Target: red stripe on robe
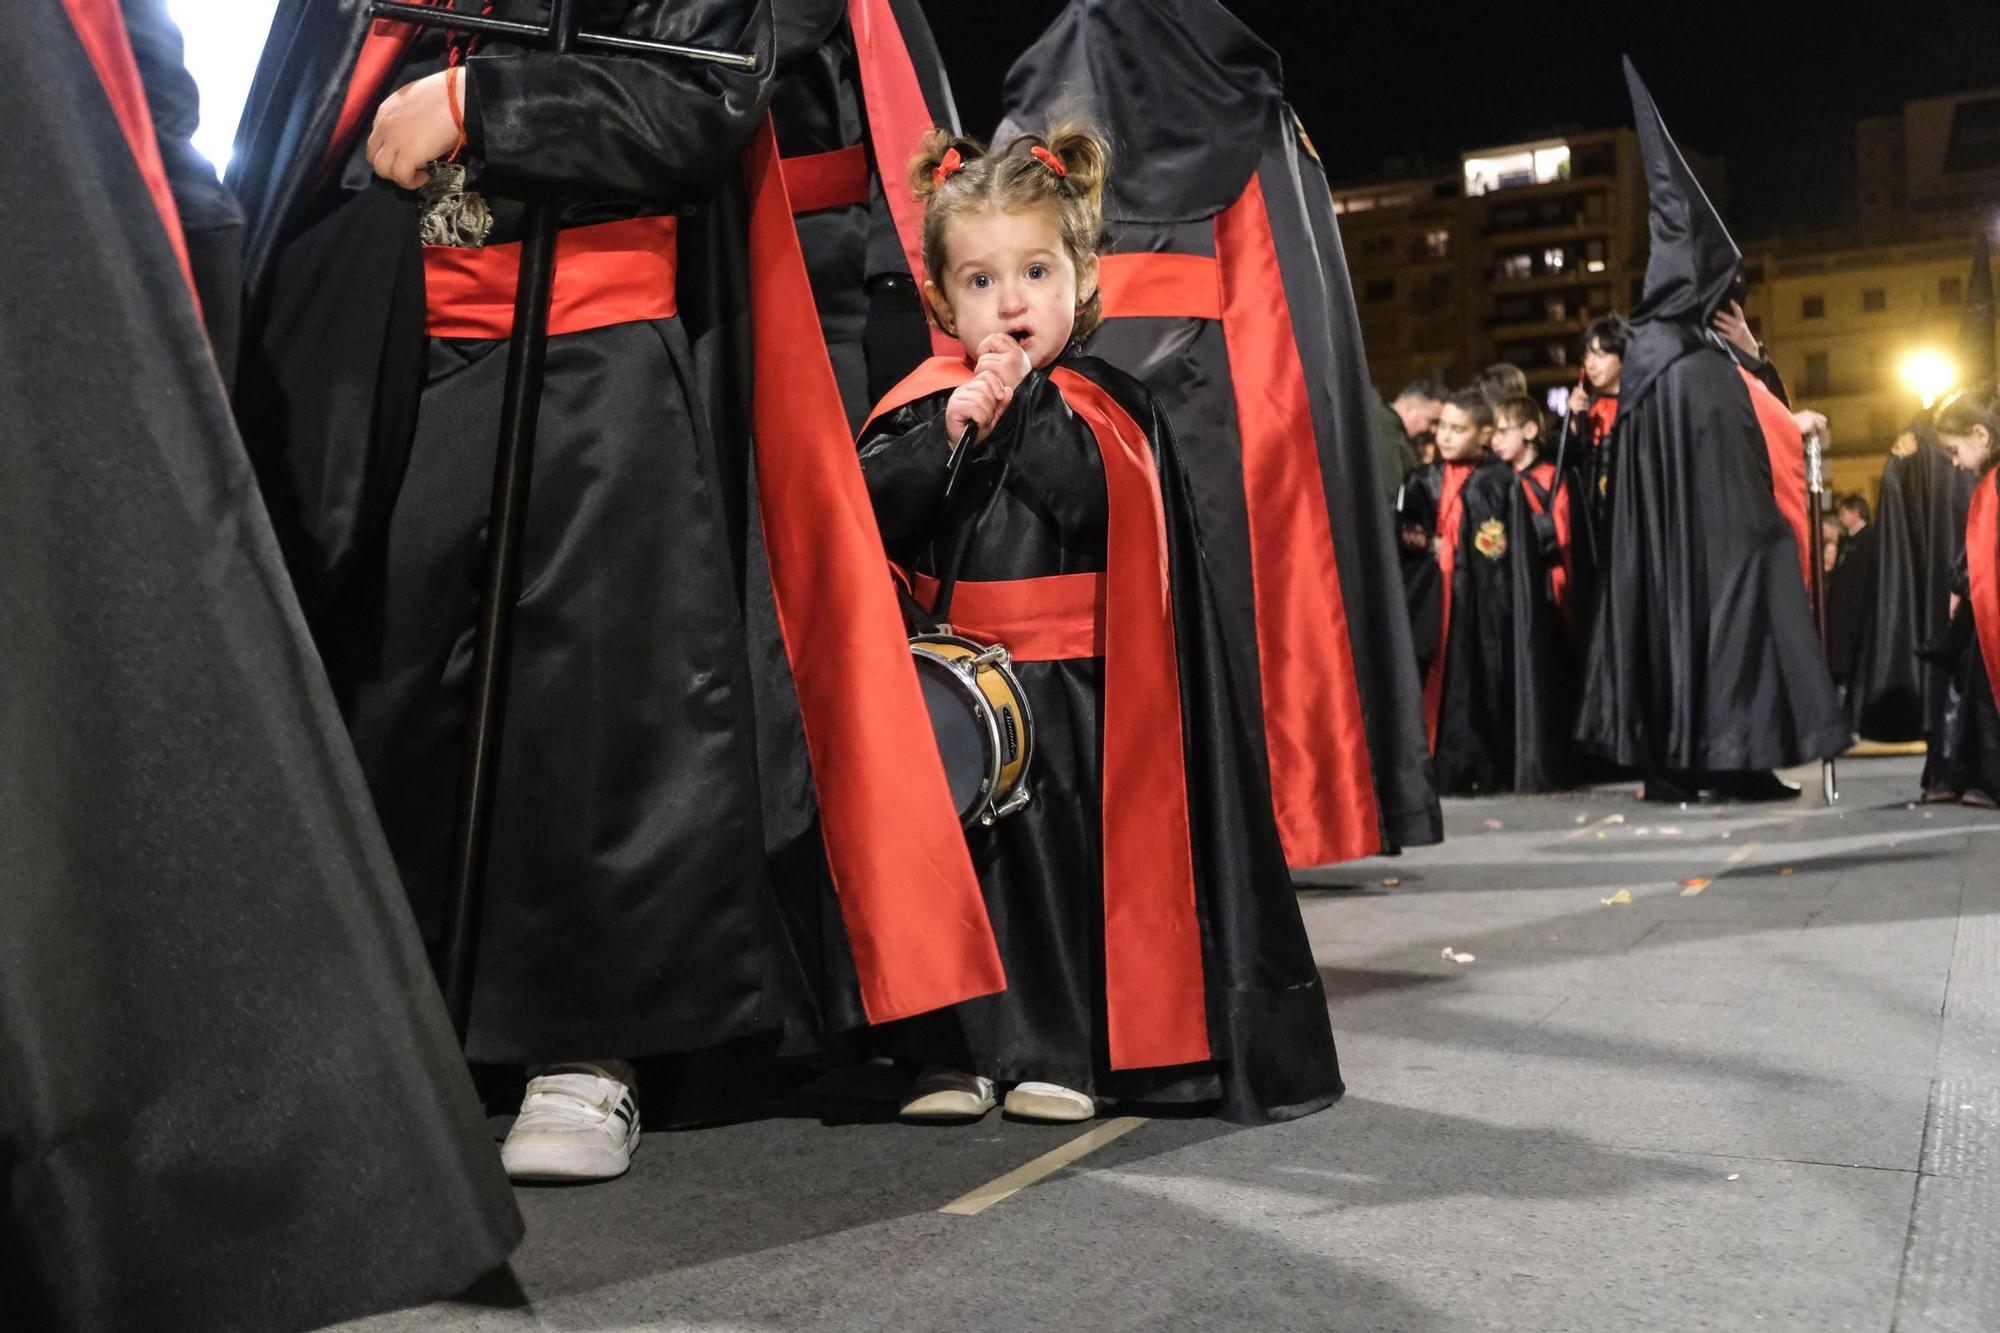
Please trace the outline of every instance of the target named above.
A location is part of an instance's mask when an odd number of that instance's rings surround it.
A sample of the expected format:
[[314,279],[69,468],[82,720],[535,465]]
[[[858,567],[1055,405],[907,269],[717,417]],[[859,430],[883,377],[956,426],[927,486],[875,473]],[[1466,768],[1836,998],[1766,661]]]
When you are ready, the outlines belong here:
[[[927,277],[922,255],[924,206],[912,197],[906,181],[908,166],[934,121],[899,26],[888,0],[849,0],[848,13],[873,155],[891,217],[910,270],[921,292]],[[944,357],[961,355],[963,349],[957,340],[932,327],[931,336],[934,355]]]
[[1289,866],[1300,868],[1364,857],[1381,849],[1381,835],[1372,768],[1306,376],[1297,348],[1283,277],[1259,176],[1253,175],[1241,198],[1217,216],[1214,235],[1221,282],[1222,321],[1241,440],[1265,737],[1277,823]]
[[[185,238],[130,38],[117,0],[63,0],[64,6],[98,78],[159,217],[199,312],[199,303]],[[13,182],[9,188],[33,188],[26,182]]]
[[1221,281],[1218,262],[1212,257],[1180,253],[1138,253],[1100,256],[1098,278],[1104,318],[1141,318],[1145,317],[1222,319]]
[[1988,679],[1988,689],[2000,694],[2000,490],[2000,473],[1990,473],[1981,478],[1974,493],[1967,522],[1966,549],[1970,601],[1978,643]]
[[[1049,376],[1074,413],[1091,429],[1103,459],[1108,510],[1103,622],[1104,679],[1117,685],[1103,690],[1103,880],[1107,1020],[1110,1063],[1115,1070],[1195,1063],[1209,1058],[1205,982],[1195,887],[1178,664],[1164,508],[1149,438],[1108,392],[1074,371],[1058,366]],[[963,383],[972,376],[964,359],[933,358],[887,396],[874,416]]]
[[1462,532],[1462,491],[1478,464],[1473,462],[1446,462],[1444,468],[1436,531],[1438,568],[1440,573],[1440,627],[1436,652],[1425,681],[1423,699],[1430,747],[1435,753],[1446,663],[1449,654],[1455,568]]
[[[1529,469],[1537,483],[1549,492],[1554,508],[1553,520],[1559,548],[1559,564],[1549,571],[1551,597],[1567,620],[1571,614],[1569,593],[1574,574],[1571,541],[1571,521],[1569,487],[1566,483],[1559,489],[1555,486],[1556,470],[1554,462],[1539,462]],[[1523,491],[1533,512],[1538,515],[1546,512],[1540,496],[1524,482]]]
[[1803,581],[1810,594],[1815,557],[1811,528],[1803,436],[1791,411],[1762,382],[1738,365],[1737,370],[1745,384],[1762,433],[1772,471],[1774,500],[1795,538]]
[[822,818],[823,839],[870,1020],[881,1023],[1003,990],[1004,973],[918,682],[892,586],[882,578],[883,548],[821,333],[769,119],[744,154],[744,173],[752,205],[750,232],[755,434],[760,515],[780,629],[791,666]]

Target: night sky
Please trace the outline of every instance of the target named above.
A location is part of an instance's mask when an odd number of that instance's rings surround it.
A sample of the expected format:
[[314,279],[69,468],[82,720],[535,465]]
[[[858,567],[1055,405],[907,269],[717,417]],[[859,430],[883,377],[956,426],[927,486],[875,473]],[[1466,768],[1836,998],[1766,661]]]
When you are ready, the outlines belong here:
[[[1226,5],[1277,49],[1284,61],[1287,91],[1336,182],[1375,175],[1394,158],[1454,166],[1461,150],[1556,133],[1631,123],[1618,56],[1631,53],[1682,144],[1724,160],[1728,180],[1725,213],[1744,237],[1839,224],[1850,206],[1854,120],[1893,111],[1906,99],[2000,84],[2000,3],[1876,4],[1687,0],[1571,6],[1493,3],[1476,25],[1453,21],[1466,7],[1411,3],[1375,5],[1244,0]],[[1005,70],[1063,6],[1058,0],[1021,0],[1002,9],[965,0],[922,0],[940,42],[966,129],[985,135],[997,120]]]

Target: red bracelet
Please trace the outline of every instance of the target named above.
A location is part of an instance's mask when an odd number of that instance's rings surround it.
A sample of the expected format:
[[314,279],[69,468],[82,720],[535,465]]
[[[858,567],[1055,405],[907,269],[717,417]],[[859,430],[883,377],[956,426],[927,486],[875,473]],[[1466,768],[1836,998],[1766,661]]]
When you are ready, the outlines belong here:
[[452,64],[445,71],[448,104],[457,133],[457,140],[446,160],[455,162],[466,146],[467,138],[460,95],[459,77],[460,67]]

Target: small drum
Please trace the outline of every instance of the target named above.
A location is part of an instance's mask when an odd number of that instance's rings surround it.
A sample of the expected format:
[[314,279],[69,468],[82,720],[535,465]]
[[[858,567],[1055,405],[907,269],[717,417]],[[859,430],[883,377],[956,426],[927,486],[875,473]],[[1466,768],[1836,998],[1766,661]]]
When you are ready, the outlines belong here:
[[1028,701],[1004,645],[984,646],[946,632],[913,636],[910,646],[953,798],[964,826],[988,825],[1028,805],[1031,795],[1025,781],[1033,755],[1033,721]]

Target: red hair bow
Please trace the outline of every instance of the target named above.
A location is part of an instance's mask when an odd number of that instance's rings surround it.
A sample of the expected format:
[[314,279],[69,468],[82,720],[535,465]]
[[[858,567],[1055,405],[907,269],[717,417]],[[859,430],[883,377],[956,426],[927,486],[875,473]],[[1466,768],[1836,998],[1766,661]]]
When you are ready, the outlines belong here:
[[951,176],[963,168],[963,158],[956,147],[949,149],[933,172],[933,186],[940,186]]
[[1030,150],[1032,156],[1039,160],[1059,178],[1067,176],[1067,170],[1059,158],[1050,150],[1044,146],[1034,145]]

